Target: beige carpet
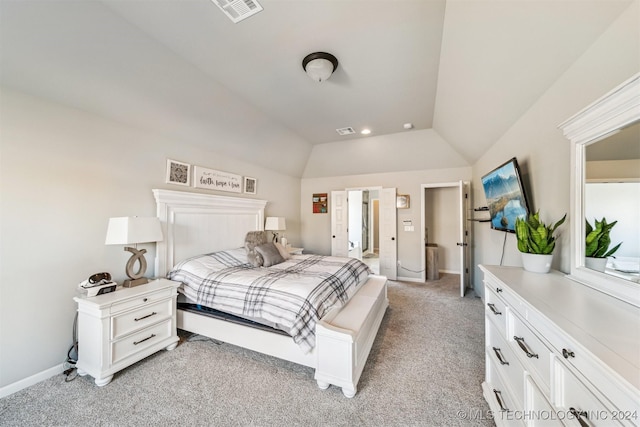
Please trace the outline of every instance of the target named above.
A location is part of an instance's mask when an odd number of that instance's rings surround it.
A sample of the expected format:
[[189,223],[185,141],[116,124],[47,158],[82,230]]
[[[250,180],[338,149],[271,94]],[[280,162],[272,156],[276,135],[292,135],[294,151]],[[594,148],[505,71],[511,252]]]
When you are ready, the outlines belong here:
[[484,323],[482,302],[472,295],[462,298],[458,297],[458,275],[445,275],[439,280],[425,284],[390,282],[389,291],[390,304],[359,385],[358,395],[351,399],[345,398],[337,387],[320,390],[313,379],[313,370],[226,344],[219,345],[203,337],[184,334],[182,343],[172,352],[162,351],[116,374],[111,384],[97,388],[90,377],[80,377],[68,383],[59,375],[0,400],[0,426],[124,426],[128,425],[295,426],[420,426],[493,425],[486,415],[489,409],[482,397],[481,386],[484,369]]

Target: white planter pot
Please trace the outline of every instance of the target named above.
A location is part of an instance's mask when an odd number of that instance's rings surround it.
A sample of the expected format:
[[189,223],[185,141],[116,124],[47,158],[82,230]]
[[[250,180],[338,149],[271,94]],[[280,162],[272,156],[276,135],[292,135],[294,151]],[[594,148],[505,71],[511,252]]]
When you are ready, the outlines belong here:
[[585,257],[585,267],[596,271],[604,272],[606,267],[607,262],[607,258],[606,258]]
[[526,253],[522,253],[523,266],[526,271],[537,273],[548,273],[550,270],[553,257],[553,254],[546,255]]

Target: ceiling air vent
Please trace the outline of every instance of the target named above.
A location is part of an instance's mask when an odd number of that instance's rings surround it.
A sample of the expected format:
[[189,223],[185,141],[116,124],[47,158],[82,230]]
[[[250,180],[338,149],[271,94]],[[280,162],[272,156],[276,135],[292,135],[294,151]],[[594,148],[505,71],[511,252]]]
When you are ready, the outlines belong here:
[[263,7],[255,0],[212,0],[231,20],[232,22],[237,23],[263,10]]
[[344,128],[336,129],[337,133],[342,136],[347,135],[354,134],[355,132],[353,128],[351,127],[346,127]]

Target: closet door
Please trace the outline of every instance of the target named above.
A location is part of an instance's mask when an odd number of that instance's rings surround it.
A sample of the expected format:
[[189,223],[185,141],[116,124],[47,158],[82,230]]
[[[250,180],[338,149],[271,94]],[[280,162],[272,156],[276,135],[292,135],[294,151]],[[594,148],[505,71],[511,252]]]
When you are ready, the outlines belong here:
[[332,256],[348,257],[348,251],[349,247],[348,242],[348,199],[347,201],[348,191],[332,191],[331,194],[331,252]]
[[397,229],[396,222],[396,188],[386,188],[379,191],[380,200],[379,205],[379,244],[380,266],[380,275],[386,276],[390,280],[397,280],[397,240],[396,233]]

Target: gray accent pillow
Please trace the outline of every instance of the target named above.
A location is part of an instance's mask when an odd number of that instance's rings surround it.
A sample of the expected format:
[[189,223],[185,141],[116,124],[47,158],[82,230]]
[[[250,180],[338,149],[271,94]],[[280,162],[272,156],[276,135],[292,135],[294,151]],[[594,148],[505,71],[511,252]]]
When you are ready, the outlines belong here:
[[262,255],[261,255],[255,251],[255,247],[268,242],[267,233],[264,231],[249,231],[245,237],[245,246],[247,253],[248,260],[251,265],[255,267],[259,267],[263,265],[264,261]]
[[278,264],[284,262],[284,258],[280,254],[274,243],[270,242],[255,247],[255,251],[262,256],[263,260],[263,266],[267,267]]

